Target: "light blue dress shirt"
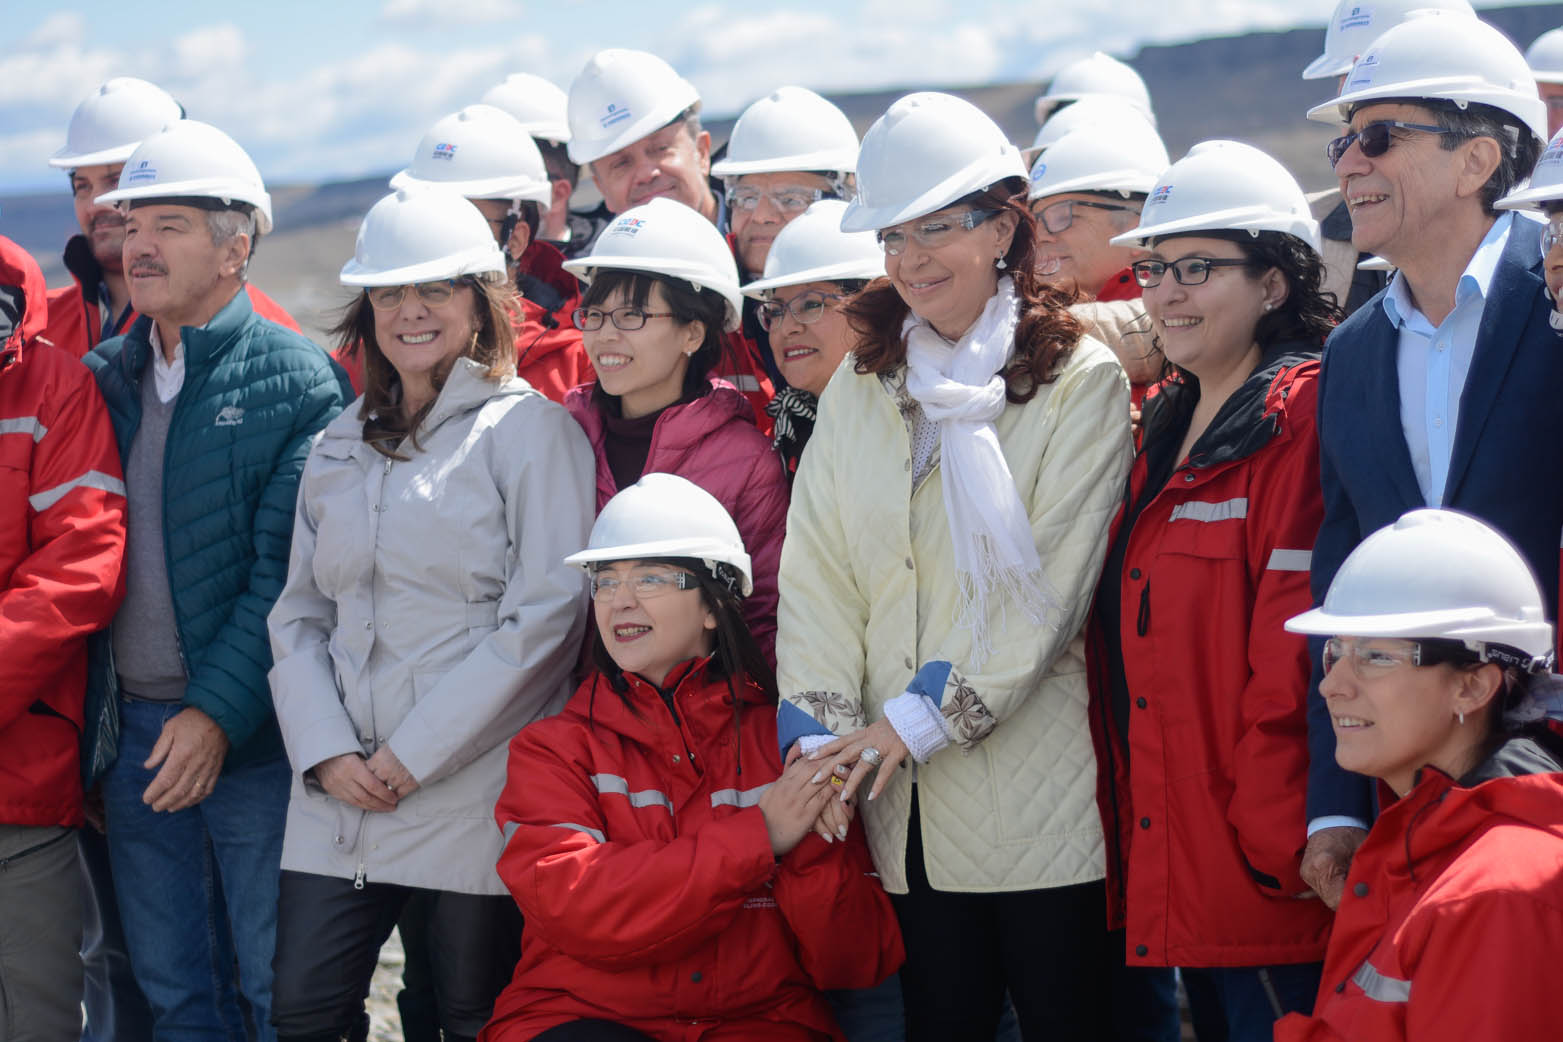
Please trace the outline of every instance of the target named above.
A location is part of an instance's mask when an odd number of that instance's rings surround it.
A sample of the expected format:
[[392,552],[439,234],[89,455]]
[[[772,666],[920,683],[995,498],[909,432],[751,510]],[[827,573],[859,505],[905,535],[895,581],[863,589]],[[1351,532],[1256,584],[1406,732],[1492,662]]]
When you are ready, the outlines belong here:
[[1436,327],[1413,303],[1403,273],[1396,272],[1381,303],[1389,320],[1399,332],[1397,364],[1402,429],[1419,488],[1428,507],[1438,507],[1443,504],[1463,391],[1467,380],[1487,298],[1498,263],[1507,244],[1514,214],[1505,212],[1494,223],[1474,253],[1457,283],[1454,309]]

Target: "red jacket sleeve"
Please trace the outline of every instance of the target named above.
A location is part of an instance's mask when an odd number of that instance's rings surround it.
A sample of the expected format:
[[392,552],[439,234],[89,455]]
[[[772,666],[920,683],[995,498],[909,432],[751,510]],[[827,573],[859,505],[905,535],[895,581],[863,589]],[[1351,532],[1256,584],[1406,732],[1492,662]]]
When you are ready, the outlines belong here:
[[774,897],[797,941],[799,962],[819,989],[869,988],[883,981],[905,961],[902,940],[891,903],[874,869],[859,820],[854,821],[846,843],[828,844],[812,831],[783,860],[774,881]]
[[[38,426],[43,431],[32,454],[27,515],[29,553],[17,564],[0,596],[0,730],[42,696],[52,703],[61,693],[46,689],[52,680],[67,670],[72,658],[85,654],[81,638],[109,624],[122,597],[125,538],[125,497],[119,456],[108,412],[88,369],[52,348],[34,347],[31,356],[19,364],[32,370],[6,376],[36,378],[43,392],[36,405]],[[70,715],[79,721],[81,692],[77,691]]]
[[1300,855],[1306,841],[1305,799],[1308,764],[1306,700],[1309,677],[1309,656],[1306,638],[1285,631],[1285,620],[1310,608],[1309,571],[1311,553],[1324,508],[1318,481],[1318,446],[1313,420],[1314,383],[1297,383],[1287,409],[1295,427],[1291,438],[1253,479],[1251,508],[1259,523],[1249,525],[1248,559],[1255,600],[1247,639],[1250,677],[1241,695],[1242,729],[1233,758],[1234,789],[1226,814],[1258,884],[1268,892],[1292,897],[1309,889],[1299,875]]
[[763,816],[756,806],[716,820],[671,841],[611,837],[587,768],[568,760],[524,729],[511,744],[508,781],[496,808],[496,818],[507,839],[497,869],[524,914],[528,928],[565,955],[603,969],[644,966],[680,956],[728,927],[743,903],[772,876],[775,865]]
[[778,600],[778,575],[790,498],[790,489],[783,462],[768,446],[757,457],[737,501],[734,521],[750,555],[754,581],[754,592],[744,601],[744,613],[750,629],[770,664],[774,667]]

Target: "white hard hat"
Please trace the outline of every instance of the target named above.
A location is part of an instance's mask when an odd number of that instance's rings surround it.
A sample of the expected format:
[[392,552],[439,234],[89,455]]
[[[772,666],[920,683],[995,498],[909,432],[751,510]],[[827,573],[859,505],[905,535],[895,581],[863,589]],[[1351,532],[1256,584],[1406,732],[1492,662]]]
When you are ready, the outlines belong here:
[[240,203],[253,205],[259,234],[268,234],[272,227],[271,200],[253,160],[232,138],[211,124],[181,118],[143,140],[126,161],[121,172],[117,189],[96,198],[102,204],[171,198],[210,198],[229,204]]
[[685,280],[697,288],[711,289],[727,301],[726,332],[740,327],[742,302],[735,259],[724,237],[706,217],[681,203],[664,197],[657,197],[616,217],[599,234],[589,254],[565,262],[563,267],[589,284],[600,270],[632,270]]
[[1563,27],[1547,31],[1533,41],[1525,53],[1526,61],[1538,83],[1563,84]]
[[1162,173],[1142,209],[1139,226],[1109,240],[1115,246],[1138,246],[1164,236],[1212,231],[1238,230],[1256,233],[1267,230],[1289,234],[1308,244],[1317,254],[1321,249],[1321,234],[1304,193],[1293,176],[1277,160],[1253,146],[1233,141],[1216,140],[1196,144],[1189,153]]
[[70,120],[66,144],[47,161],[51,167],[65,169],[125,161],[146,137],[183,118],[183,109],[170,95],[152,83],[132,77],[117,77],[107,81],[77,106]]
[[1364,53],[1372,42],[1390,28],[1405,20],[1412,11],[1435,9],[1463,13],[1475,17],[1475,12],[1468,0],[1372,0],[1368,4],[1358,0],[1340,0],[1331,16],[1326,29],[1324,52],[1307,66],[1301,74],[1304,80],[1335,78],[1350,72],[1357,58]]
[[644,51],[625,49],[605,49],[592,56],[570,86],[568,97],[569,156],[575,163],[588,163],[612,153],[661,129],[700,100],[697,90],[660,57]]
[[491,272],[503,275],[506,269],[505,259],[484,216],[464,196],[440,185],[415,184],[404,186],[379,200],[365,215],[357,234],[354,257],[341,268],[340,280],[343,285],[364,287],[405,285]]
[[1127,196],[1133,193],[1148,194],[1156,185],[1158,178],[1171,164],[1166,148],[1156,136],[1118,134],[1106,131],[1079,130],[1066,135],[1048,147],[1032,166],[1028,199],[1033,200],[1068,192],[1117,192]]
[[1345,560],[1328,589],[1322,606],[1287,621],[1287,631],[1322,636],[1458,640],[1487,659],[1534,669],[1543,669],[1552,657],[1553,639],[1540,589],[1527,562],[1506,538],[1481,521],[1457,511],[1418,508],[1367,537]]
[[1047,90],[1035,103],[1035,113],[1038,124],[1046,122],[1056,105],[1066,101],[1076,101],[1088,97],[1101,95],[1119,97],[1140,111],[1154,123],[1155,117],[1148,90],[1144,81],[1132,67],[1102,52],[1097,51],[1062,68],[1052,79]]
[[971,103],[948,94],[921,91],[898,99],[866,132],[859,155],[857,193],[842,216],[843,231],[880,230],[938,210],[963,197],[1011,177],[1025,179],[1027,171],[1019,152],[993,120]]
[[571,136],[567,120],[567,96],[562,88],[542,77],[527,73],[513,73],[501,83],[489,89],[481,99],[481,103],[502,109],[516,119],[530,136],[557,144],[568,142]]
[[711,175],[728,179],[754,173],[814,171],[836,174],[839,187],[842,175],[856,170],[859,142],[851,122],[837,106],[813,91],[797,86],[783,86],[746,108],[735,123],[729,140],[725,158],[712,167]]
[[1077,130],[1101,131],[1113,134],[1151,135],[1159,138],[1155,126],[1142,111],[1119,97],[1099,95],[1084,98],[1056,112],[1039,128],[1030,148],[1025,151],[1031,158],[1067,134]]
[[775,289],[818,281],[869,280],[885,275],[884,252],[873,232],[845,232],[841,230],[841,220],[848,204],[839,200],[822,200],[812,204],[805,212],[787,224],[776,236],[769,251],[761,278],[743,287],[744,296],[767,299]]
[[540,152],[525,128],[507,112],[490,105],[476,103],[438,120],[420,141],[410,166],[390,178],[392,189],[418,183],[438,183],[469,199],[531,200],[546,208],[551,201],[551,188]]
[[1478,19],[1430,11],[1402,22],[1375,39],[1353,67],[1339,96],[1308,111],[1308,118],[1327,123],[1348,122],[1354,106],[1384,99],[1447,100],[1463,108],[1475,102],[1508,112],[1532,131],[1539,143],[1548,140],[1546,104],[1539,99],[1536,82],[1520,51],[1497,29]]
[[1563,128],[1547,145],[1529,179],[1514,191],[1498,200],[1494,205],[1497,209],[1538,210],[1546,203],[1563,202]]
[[655,558],[699,558],[716,576],[718,565],[726,565],[737,571],[744,597],[753,591],[752,564],[734,521],[716,498],[697,485],[675,474],[652,472],[613,496],[602,510],[592,528],[587,548],[563,559],[590,572],[598,563]]

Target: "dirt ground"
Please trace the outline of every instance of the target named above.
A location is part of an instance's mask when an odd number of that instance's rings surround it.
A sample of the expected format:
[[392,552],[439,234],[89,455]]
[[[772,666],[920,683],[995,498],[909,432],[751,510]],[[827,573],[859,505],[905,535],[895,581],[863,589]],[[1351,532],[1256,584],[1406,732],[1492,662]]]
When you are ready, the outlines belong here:
[[401,983],[400,977],[404,956],[399,934],[393,931],[389,940],[381,950],[378,967],[373,978],[367,1005],[371,1020],[369,1042],[402,1042],[403,1037],[401,1024],[396,1005],[396,995]]

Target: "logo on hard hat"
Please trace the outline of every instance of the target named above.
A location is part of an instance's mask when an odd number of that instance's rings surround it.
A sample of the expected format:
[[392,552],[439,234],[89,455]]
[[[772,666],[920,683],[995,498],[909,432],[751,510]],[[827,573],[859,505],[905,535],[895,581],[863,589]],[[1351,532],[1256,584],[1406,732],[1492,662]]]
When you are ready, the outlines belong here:
[[1149,199],[1149,203],[1153,205],[1159,205],[1167,202],[1173,189],[1172,185],[1168,184],[1157,187]]
[[438,160],[453,160],[455,155],[457,146],[449,143],[437,143],[434,149],[432,158]]
[[1373,9],[1369,7],[1352,7],[1349,12],[1343,13],[1339,25],[1340,30],[1360,28],[1370,25],[1373,19]]
[[618,219],[608,230],[607,235],[616,235],[631,237],[637,234],[645,224],[645,219],[625,216]]
[[1046,170],[1046,164],[1039,162],[1033,169],[1030,176],[1031,183],[1036,184],[1040,183],[1044,178]]
[[632,111],[626,107],[621,107],[611,102],[606,107],[603,114],[599,119],[602,128],[606,129],[616,124],[632,118]]
[[126,183],[134,183],[138,181],[154,181],[158,178],[156,168],[151,167],[148,160],[142,160],[135,169],[125,176]]

